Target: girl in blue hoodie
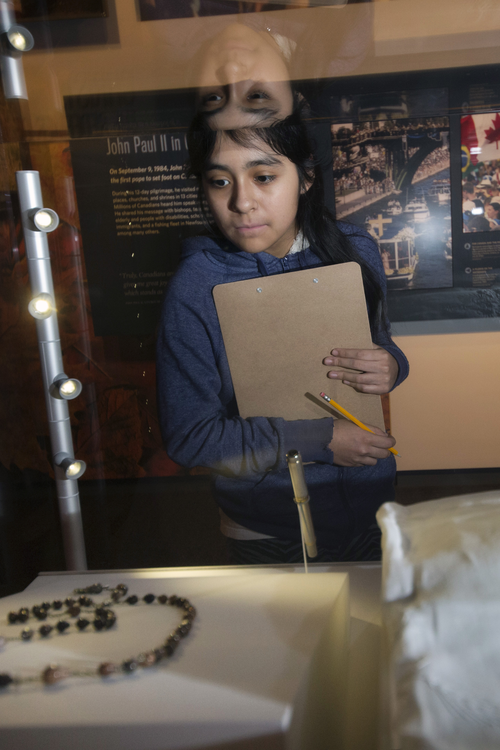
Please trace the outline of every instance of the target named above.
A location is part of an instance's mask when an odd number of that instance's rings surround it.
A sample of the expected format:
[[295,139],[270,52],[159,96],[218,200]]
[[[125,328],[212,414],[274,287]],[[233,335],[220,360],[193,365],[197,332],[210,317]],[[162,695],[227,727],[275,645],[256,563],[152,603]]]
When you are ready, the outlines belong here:
[[169,284],[163,307],[157,347],[158,398],[161,427],[168,455],[185,467],[206,466],[213,471],[215,496],[221,511],[221,529],[229,541],[233,561],[242,563],[293,562],[301,558],[300,528],[286,461],[286,452],[294,447],[302,453],[319,550],[318,561],[380,559],[380,539],[374,516],[380,504],[394,499],[395,460],[389,449],[396,441],[374,426],[372,434],[345,420],[322,419],[289,421],[279,418],[256,417],[243,419],[239,414],[212,293],[217,284],[356,260],[361,266],[374,347],[369,350],[333,349],[323,360],[332,379],[346,376],[334,368],[346,367],[361,371],[343,382],[364,393],[388,393],[408,375],[408,361],[390,337],[385,300],[385,276],[378,248],[369,235],[348,224],[336,222],[324,205],[320,170],[313,163],[307,131],[298,111],[272,127],[217,132],[200,125],[192,128],[189,139],[191,172],[196,176],[213,218],[211,235],[185,240],[180,266]]

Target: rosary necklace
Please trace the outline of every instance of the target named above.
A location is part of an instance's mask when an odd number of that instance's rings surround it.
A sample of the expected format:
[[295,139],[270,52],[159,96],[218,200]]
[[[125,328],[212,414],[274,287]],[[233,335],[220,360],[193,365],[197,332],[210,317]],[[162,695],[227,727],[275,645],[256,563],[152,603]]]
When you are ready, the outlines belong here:
[[[135,595],[128,596],[128,587],[124,584],[119,584],[113,588],[99,584],[94,584],[85,588],[77,589],[63,601],[44,602],[30,608],[22,607],[17,611],[10,612],[7,617],[8,625],[23,624],[32,619],[44,622],[37,629],[40,640],[47,639],[53,635],[62,636],[70,630],[84,631],[91,624],[96,632],[109,630],[115,626],[117,618],[113,607],[126,605],[134,606],[142,602],[146,605],[167,605],[179,608],[181,612],[181,622],[167,637],[162,645],[117,664],[110,661],[102,662],[96,669],[75,671],[56,664],[50,664],[41,673],[31,677],[17,677],[9,673],[0,673],[0,689],[29,682],[42,682],[46,685],[51,685],[69,677],[86,677],[93,676],[106,677],[115,673],[132,674],[136,669],[150,667],[173,655],[181,639],[188,635],[196,614],[196,609],[187,599],[173,595],[172,596],[147,594],[140,599]],[[31,641],[35,636],[35,630],[28,625],[17,635],[0,636],[0,648],[4,647],[8,641]],[[107,598],[98,604],[88,594],[98,595],[105,592]],[[48,623],[52,619],[57,619],[54,625]]]

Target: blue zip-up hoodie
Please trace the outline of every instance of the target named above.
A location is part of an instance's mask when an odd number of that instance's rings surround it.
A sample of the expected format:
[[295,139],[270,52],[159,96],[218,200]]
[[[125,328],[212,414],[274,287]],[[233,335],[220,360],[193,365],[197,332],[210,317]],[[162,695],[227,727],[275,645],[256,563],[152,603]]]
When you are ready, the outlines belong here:
[[[394,498],[395,461],[393,455],[372,467],[350,468],[336,466],[329,446],[333,432],[333,418],[287,421],[280,418],[255,417],[244,419],[239,416],[229,368],[212,293],[213,287],[219,284],[324,265],[310,248],[279,259],[264,252],[252,254],[239,250],[227,240],[197,237],[184,241],[180,266],[170,282],[165,296],[157,344],[157,376],[160,423],[167,452],[174,461],[186,467],[205,466],[213,470],[217,503],[231,519],[252,530],[289,540],[300,540],[300,529],[285,454],[294,447],[300,451],[304,462],[313,462],[304,467],[310,498],[310,503],[318,544],[331,549],[341,547],[373,523],[376,510],[384,502]],[[340,227],[374,270],[385,291],[386,280],[378,248],[370,237],[350,225],[338,223]],[[375,343],[387,349],[399,363],[398,385],[408,374],[408,361],[386,333],[380,331],[374,336]]]

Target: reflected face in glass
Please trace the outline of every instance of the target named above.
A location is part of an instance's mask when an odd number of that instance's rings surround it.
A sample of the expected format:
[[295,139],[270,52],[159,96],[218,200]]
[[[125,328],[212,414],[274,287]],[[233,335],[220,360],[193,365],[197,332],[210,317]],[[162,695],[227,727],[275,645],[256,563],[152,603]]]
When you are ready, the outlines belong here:
[[284,257],[293,243],[297,232],[296,221],[300,189],[298,173],[294,164],[285,157],[277,154],[261,141],[257,140],[247,147],[234,144],[224,133],[219,133],[218,143],[210,159],[203,177],[203,187],[211,212],[222,234],[240,249],[250,253],[266,252],[279,258]]
[[273,37],[268,32],[257,32],[243,25],[232,24],[213,40],[202,62],[199,85],[199,110],[205,113],[213,129],[221,130],[264,125],[287,116],[292,112],[293,98],[287,66]]

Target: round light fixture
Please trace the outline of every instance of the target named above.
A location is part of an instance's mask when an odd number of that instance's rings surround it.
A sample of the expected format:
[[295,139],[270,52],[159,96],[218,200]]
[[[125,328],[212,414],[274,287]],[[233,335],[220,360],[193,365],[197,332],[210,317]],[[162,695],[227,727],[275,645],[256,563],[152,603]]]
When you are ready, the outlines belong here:
[[69,464],[65,471],[67,478],[73,478],[73,479],[77,478],[83,474],[86,468],[84,462],[76,460]]
[[82,460],[76,459],[71,457],[67,454],[59,454],[55,456],[55,462],[64,472],[67,479],[75,480],[82,476],[86,469],[86,463]]
[[31,315],[36,319],[42,320],[50,317],[55,308],[53,299],[48,293],[41,293],[32,298],[28,305],[28,309]]
[[54,385],[60,398],[67,400],[71,400],[79,396],[82,390],[82,385],[80,381],[74,378],[69,378],[63,374],[58,376],[54,380]]
[[47,233],[54,231],[59,226],[59,218],[56,212],[51,209],[44,208],[33,211],[32,218],[33,222],[38,230]]
[[24,26],[14,25],[9,28],[6,34],[7,41],[12,50],[19,53],[30,51],[34,45],[34,39],[31,33]]

